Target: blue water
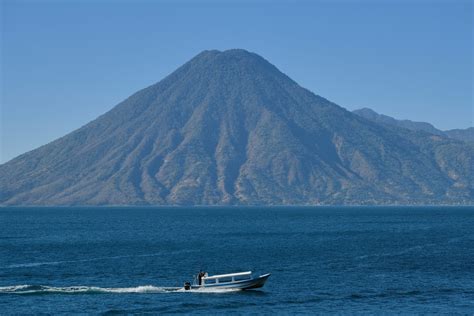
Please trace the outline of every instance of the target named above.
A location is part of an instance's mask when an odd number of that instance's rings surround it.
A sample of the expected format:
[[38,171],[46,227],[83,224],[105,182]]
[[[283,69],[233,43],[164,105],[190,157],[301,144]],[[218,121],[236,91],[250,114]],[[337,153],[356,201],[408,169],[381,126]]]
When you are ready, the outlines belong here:
[[[421,208],[351,208],[0,208],[0,314],[50,314],[91,313],[95,314],[222,313],[277,313],[362,314],[439,313],[474,314],[474,208],[425,207]],[[204,269],[212,274],[251,270],[257,273],[273,273],[266,285],[260,291],[206,292],[186,292],[176,289],[200,270]]]

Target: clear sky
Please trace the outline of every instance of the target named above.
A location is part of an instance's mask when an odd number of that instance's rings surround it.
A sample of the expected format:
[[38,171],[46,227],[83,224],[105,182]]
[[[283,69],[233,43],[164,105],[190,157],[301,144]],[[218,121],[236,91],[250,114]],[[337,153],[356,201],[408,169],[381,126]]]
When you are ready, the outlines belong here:
[[304,87],[350,110],[362,107],[369,107],[381,113],[400,118],[430,122],[440,129],[473,127],[473,1],[400,0],[376,1],[212,1],[14,1],[2,0],[1,5],[1,98],[0,163],[53,140],[81,126],[105,112],[134,92],[158,81],[201,51],[207,49],[243,48],[260,54]]

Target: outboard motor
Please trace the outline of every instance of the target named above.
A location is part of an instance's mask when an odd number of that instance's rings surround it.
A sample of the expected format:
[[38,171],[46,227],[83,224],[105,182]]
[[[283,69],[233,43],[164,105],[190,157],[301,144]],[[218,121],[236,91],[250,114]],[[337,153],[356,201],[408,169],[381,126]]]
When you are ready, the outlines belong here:
[[189,282],[185,282],[184,285],[184,289],[186,290],[190,290],[191,288],[191,283]]

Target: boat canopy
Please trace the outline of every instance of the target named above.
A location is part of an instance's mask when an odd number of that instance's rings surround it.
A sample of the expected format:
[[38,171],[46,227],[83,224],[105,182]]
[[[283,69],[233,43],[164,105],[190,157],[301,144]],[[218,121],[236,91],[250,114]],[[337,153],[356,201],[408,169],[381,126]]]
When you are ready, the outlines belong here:
[[224,278],[242,276],[251,276],[252,272],[250,271],[246,271],[248,272],[243,272],[227,274],[218,275],[208,276],[203,277],[203,280],[208,280]]

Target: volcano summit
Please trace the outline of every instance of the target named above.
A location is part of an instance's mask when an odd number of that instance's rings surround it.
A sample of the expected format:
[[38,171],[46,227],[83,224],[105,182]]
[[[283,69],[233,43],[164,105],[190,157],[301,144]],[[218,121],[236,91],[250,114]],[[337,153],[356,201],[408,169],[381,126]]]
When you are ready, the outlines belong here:
[[376,123],[359,116],[301,87],[262,57],[244,50],[213,51],[203,51],[163,80],[134,94],[100,117],[75,131],[46,145],[20,156],[0,166],[0,205],[195,205],[260,204],[277,205],[342,204],[474,204],[474,147],[467,143],[436,135]]

